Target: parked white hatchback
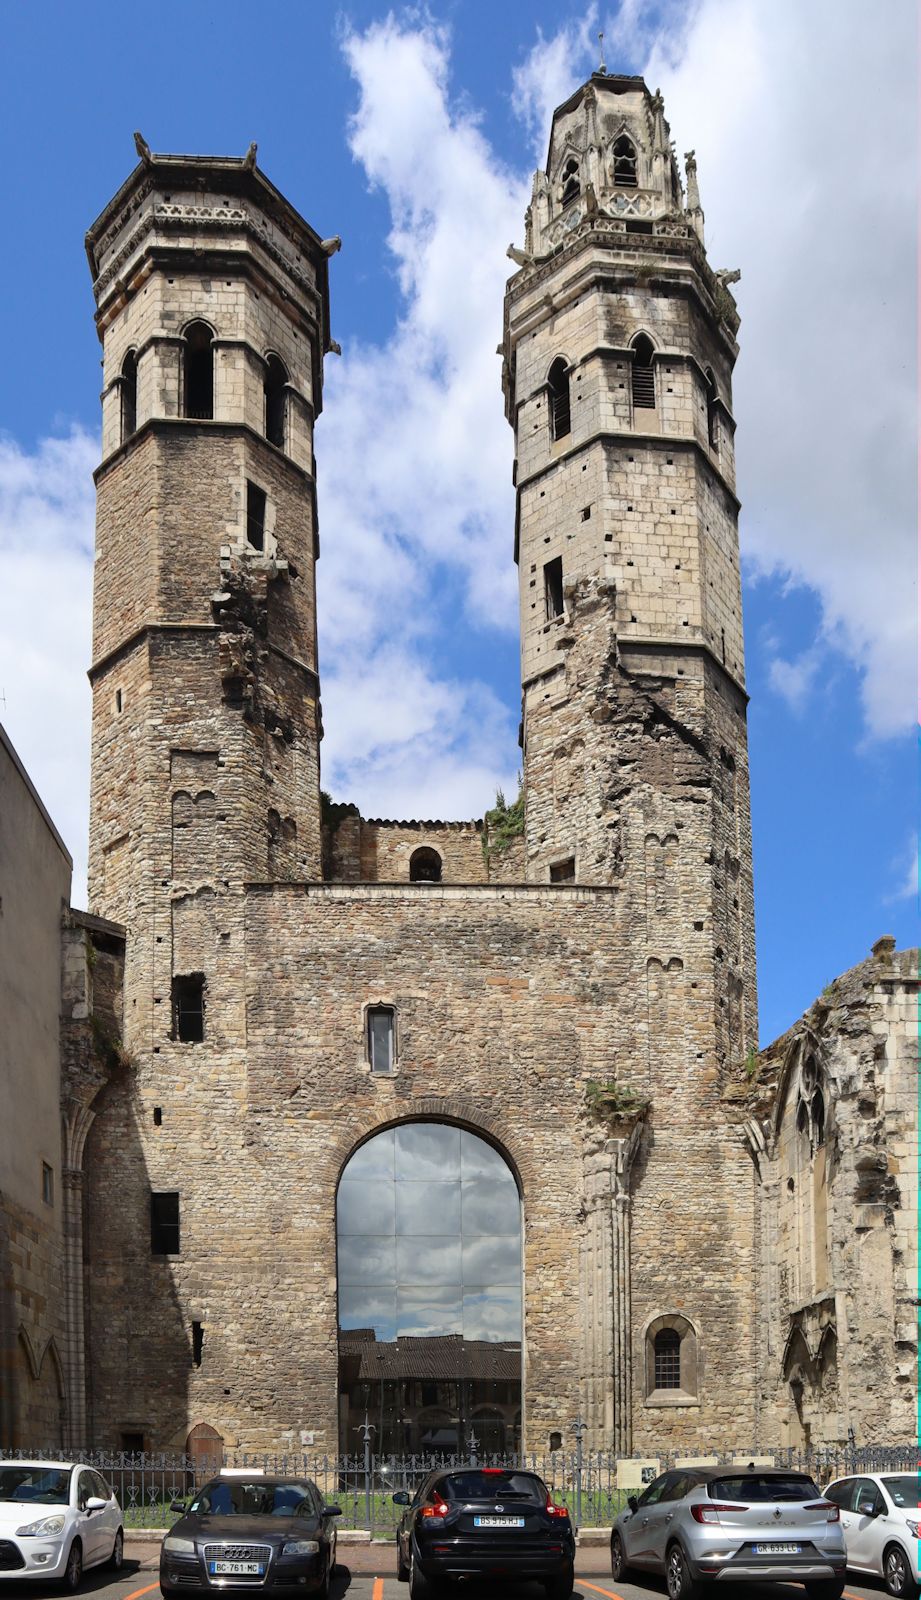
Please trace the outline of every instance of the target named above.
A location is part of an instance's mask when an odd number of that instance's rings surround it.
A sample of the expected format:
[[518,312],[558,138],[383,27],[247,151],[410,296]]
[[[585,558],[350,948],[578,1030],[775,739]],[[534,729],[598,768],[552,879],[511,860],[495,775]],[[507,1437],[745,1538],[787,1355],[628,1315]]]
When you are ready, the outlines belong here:
[[85,1569],[107,1562],[117,1571],[122,1566],[123,1546],[122,1512],[116,1495],[100,1473],[86,1464],[55,1461],[34,1462],[0,1459],[0,1587],[4,1580],[62,1581],[69,1590],[78,1588]]
[[919,1531],[921,1527],[921,1474],[889,1472],[846,1477],[833,1481],[825,1491],[825,1498],[839,1506],[847,1554],[848,1568],[882,1577],[888,1594],[900,1598],[917,1596],[919,1591]]

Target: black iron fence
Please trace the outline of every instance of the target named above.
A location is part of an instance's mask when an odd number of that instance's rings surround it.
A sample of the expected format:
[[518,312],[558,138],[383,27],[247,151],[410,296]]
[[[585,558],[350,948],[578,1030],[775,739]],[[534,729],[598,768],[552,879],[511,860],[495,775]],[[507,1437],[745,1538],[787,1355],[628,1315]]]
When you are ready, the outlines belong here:
[[[808,1471],[820,1487],[837,1477],[858,1473],[917,1472],[921,1467],[918,1445],[833,1447],[804,1451],[764,1448],[751,1451],[714,1452],[692,1458],[668,1453],[642,1460],[582,1449],[518,1455],[490,1455],[473,1450],[458,1454],[377,1457],[370,1451],[358,1456],[326,1455],[307,1451],[286,1453],[228,1452],[213,1461],[181,1453],[86,1451],[76,1458],[99,1471],[113,1486],[123,1509],[126,1528],[162,1528],[177,1518],[169,1507],[174,1500],[186,1501],[223,1466],[291,1477],[308,1477],[318,1485],[328,1503],[342,1507],[341,1528],[370,1530],[372,1537],[392,1537],[400,1512],[391,1499],[396,1490],[414,1491],[433,1468],[481,1466],[520,1467],[539,1473],[557,1501],[567,1504],[577,1527],[608,1527],[633,1491],[675,1463],[715,1459],[722,1463],[746,1464],[750,1460]],[[17,1451],[5,1455],[6,1460],[60,1459],[59,1453]]]

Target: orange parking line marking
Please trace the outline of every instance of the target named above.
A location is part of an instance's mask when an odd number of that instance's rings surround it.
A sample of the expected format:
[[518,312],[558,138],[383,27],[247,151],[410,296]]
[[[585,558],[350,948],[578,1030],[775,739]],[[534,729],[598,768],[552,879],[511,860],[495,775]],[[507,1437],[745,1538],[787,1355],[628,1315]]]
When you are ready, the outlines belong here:
[[372,1600],[383,1600],[384,1582],[381,1577],[375,1577],[372,1589]]
[[124,1598],[124,1600],[138,1600],[138,1597],[142,1596],[156,1589],[159,1589],[159,1582],[155,1582],[133,1592]]
[[606,1589],[586,1581],[576,1576],[576,1587],[590,1589],[598,1593],[609,1597],[609,1600],[623,1600],[623,1597],[614,1591]]

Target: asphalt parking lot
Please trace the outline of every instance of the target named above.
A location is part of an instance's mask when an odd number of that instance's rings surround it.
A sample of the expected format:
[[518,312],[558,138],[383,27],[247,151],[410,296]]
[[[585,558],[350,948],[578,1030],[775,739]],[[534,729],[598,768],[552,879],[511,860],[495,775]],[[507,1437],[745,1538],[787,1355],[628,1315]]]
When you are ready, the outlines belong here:
[[[393,1548],[389,1545],[348,1546],[342,1550],[332,1591],[333,1600],[408,1600],[407,1586],[396,1581]],[[78,1594],[97,1600],[159,1600],[157,1545],[127,1547],[123,1571],[116,1577],[102,1569],[86,1574]],[[596,1547],[579,1552],[573,1600],[666,1600],[665,1582],[651,1578],[638,1583],[612,1583],[604,1549]],[[543,1591],[537,1584],[514,1585],[505,1581],[464,1585],[465,1600],[543,1600]],[[744,1600],[803,1600],[804,1590],[798,1585],[754,1585],[745,1587]],[[60,1600],[61,1591],[53,1586],[2,1580],[0,1593],[32,1596],[34,1600]],[[886,1600],[883,1584],[867,1586],[865,1581],[848,1583],[845,1594],[853,1600]],[[722,1589],[727,1600],[742,1600],[741,1596]]]

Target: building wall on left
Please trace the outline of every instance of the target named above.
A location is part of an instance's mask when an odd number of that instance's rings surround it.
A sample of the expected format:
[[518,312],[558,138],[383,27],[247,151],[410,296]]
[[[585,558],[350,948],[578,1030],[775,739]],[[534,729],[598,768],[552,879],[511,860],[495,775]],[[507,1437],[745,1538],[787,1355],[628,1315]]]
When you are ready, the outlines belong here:
[[61,920],[70,896],[72,861],[4,730],[0,727],[0,1074],[4,1110],[0,1123],[0,1447],[57,1448],[62,1444],[63,1390],[60,1355],[63,1343],[60,1064]]

